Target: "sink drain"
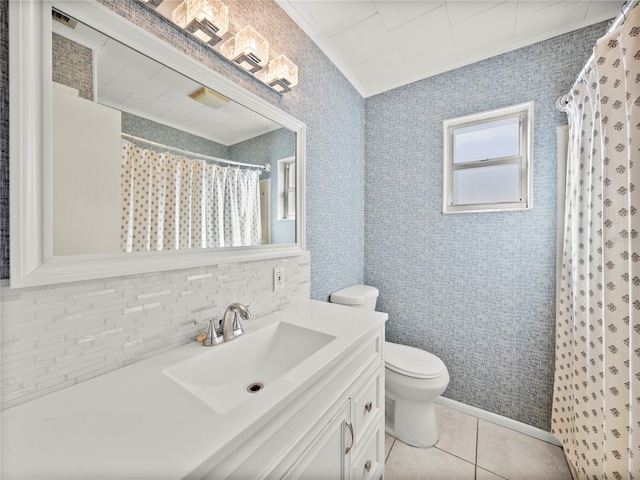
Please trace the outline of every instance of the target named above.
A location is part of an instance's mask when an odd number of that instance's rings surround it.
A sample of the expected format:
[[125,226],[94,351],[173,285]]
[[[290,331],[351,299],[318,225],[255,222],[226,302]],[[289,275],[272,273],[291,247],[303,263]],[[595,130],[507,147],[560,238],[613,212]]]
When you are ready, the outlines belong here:
[[264,384],[260,382],[256,382],[249,384],[246,388],[246,390],[250,393],[256,393],[260,391],[264,388]]

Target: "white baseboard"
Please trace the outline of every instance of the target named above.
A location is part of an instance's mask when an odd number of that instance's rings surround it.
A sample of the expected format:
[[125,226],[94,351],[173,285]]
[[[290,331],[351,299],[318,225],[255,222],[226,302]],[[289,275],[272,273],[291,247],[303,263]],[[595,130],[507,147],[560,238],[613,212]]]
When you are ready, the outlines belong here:
[[443,397],[438,397],[434,402],[447,407],[476,417],[530,436],[557,446],[562,446],[561,442],[551,433],[533,426],[493,413]]

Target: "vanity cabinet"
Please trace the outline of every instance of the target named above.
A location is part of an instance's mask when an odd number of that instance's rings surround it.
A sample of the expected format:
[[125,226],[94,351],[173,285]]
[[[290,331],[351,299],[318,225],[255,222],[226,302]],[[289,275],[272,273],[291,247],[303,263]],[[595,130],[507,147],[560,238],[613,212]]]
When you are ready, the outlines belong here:
[[[311,300],[259,318],[259,324],[245,325],[245,335],[226,345],[204,348],[195,342],[1,412],[3,435],[11,441],[2,443],[1,478],[62,478],[70,480],[93,478],[154,478],[172,480],[230,479],[379,480],[384,476],[384,322],[388,315]],[[303,348],[308,356],[274,373],[286,356],[291,358]],[[256,393],[247,391],[245,373],[250,372],[252,381],[262,381],[265,387]],[[269,369],[256,364],[256,357],[246,358],[256,348]],[[312,352],[313,341],[328,342]],[[219,402],[223,396],[234,404]]]
[[384,367],[382,353],[384,342],[384,332],[381,328],[362,339],[357,348],[327,371],[323,377],[288,405],[275,417],[252,435],[250,440],[235,450],[216,467],[202,477],[209,479],[232,478],[315,479],[374,480],[383,478],[384,433]]
[[367,480],[381,477],[382,471],[381,455],[383,451],[384,430],[381,422],[383,415],[380,406],[380,386],[383,373],[378,369],[369,377],[352,398],[348,399],[320,436],[309,439],[310,445],[309,451],[302,455],[297,466],[286,478],[317,479],[321,478]]

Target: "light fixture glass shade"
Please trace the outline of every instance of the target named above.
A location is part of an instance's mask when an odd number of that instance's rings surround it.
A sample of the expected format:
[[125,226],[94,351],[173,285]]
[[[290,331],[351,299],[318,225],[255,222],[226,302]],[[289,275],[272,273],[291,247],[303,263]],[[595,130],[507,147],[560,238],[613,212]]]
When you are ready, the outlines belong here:
[[219,0],[185,0],[172,12],[172,19],[175,24],[188,31],[200,40],[211,45],[218,43],[229,28],[229,21],[228,6]]
[[265,83],[273,88],[280,93],[284,93],[290,91],[292,87],[298,84],[298,67],[287,57],[283,53],[270,60],[266,68],[259,72],[256,76]]
[[220,51],[224,56],[238,64],[247,71],[254,73],[258,71],[266,65],[268,60],[269,48],[268,41],[253,28],[250,26],[246,26],[220,46]]

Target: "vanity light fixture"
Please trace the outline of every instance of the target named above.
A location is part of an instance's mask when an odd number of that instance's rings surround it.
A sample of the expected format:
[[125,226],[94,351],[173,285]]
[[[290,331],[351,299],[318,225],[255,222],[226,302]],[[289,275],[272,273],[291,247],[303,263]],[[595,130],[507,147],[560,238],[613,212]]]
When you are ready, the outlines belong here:
[[256,74],[258,78],[278,92],[285,93],[298,84],[298,67],[287,57],[282,53],[271,60],[265,68]]
[[229,28],[229,15],[228,6],[219,0],[185,0],[173,10],[172,16],[172,20],[175,24],[188,31],[197,38],[203,42],[213,46],[220,41]]
[[[298,84],[298,67],[284,54],[276,55],[269,62],[269,42],[249,24],[233,35],[229,31],[229,7],[220,0],[138,0],[143,4],[155,10],[181,28],[187,31],[204,43],[212,47],[218,53],[269,86],[275,91],[281,94],[287,93]],[[189,96],[213,108],[220,108],[223,104],[215,97],[218,93],[208,90],[212,93],[200,93],[196,99],[194,92]],[[166,7],[175,3],[179,4],[172,10]]]
[[269,52],[269,46],[268,41],[251,26],[246,26],[221,45],[220,51],[225,57],[239,65],[244,69],[252,73],[259,71],[267,64]]
[[213,90],[210,89],[204,86],[202,86],[189,94],[189,97],[209,107],[214,109],[218,109],[222,107],[227,104],[230,100],[226,97]]

